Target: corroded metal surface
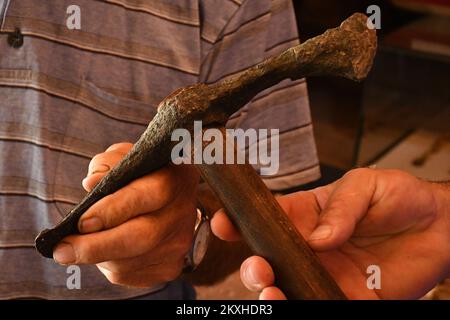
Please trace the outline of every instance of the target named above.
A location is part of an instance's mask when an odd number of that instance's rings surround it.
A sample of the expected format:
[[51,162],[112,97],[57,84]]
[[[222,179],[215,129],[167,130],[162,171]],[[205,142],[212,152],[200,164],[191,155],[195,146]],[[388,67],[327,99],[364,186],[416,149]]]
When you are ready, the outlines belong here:
[[377,46],[375,31],[367,28],[367,17],[362,14],[354,14],[337,28],[328,30],[323,34],[295,47],[289,49],[280,55],[269,59],[255,66],[213,85],[199,84],[177,90],[161,102],[158,112],[141,137],[124,159],[100,181],[98,185],[54,228],[42,231],[36,238],[36,248],[44,257],[52,258],[54,246],[66,236],[78,233],[77,224],[80,217],[87,209],[102,198],[116,191],[136,179],[160,168],[170,161],[170,155],[173,144],[170,139],[173,131],[178,128],[192,129],[194,120],[202,120],[204,126],[223,126],[230,116],[250,101],[255,95],[287,78],[296,79],[312,76],[338,76],[357,81],[364,79],[370,70]]

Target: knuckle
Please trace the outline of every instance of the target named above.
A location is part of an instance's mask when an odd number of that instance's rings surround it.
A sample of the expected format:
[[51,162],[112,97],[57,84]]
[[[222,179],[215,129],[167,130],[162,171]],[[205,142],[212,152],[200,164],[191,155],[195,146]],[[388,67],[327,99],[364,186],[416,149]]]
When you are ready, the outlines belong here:
[[117,214],[115,211],[115,209],[110,210],[112,211],[98,212],[92,215],[98,218],[99,218],[101,222],[104,229],[110,229],[114,227],[118,222],[117,221],[118,219]]
[[144,199],[149,195],[145,191],[145,189],[135,186],[130,186],[128,192],[124,193],[121,198],[116,201],[117,205],[115,209],[117,214],[122,214],[127,212],[130,217],[142,212],[137,211],[142,211],[144,206],[145,201]]
[[151,176],[154,180],[154,187],[157,188],[160,193],[161,199],[167,198],[172,196],[176,191],[178,184],[178,180],[174,174],[174,170],[168,167],[166,167],[156,172]]
[[154,217],[150,216],[142,217],[135,218],[138,223],[134,231],[131,236],[131,241],[134,245],[136,253],[139,254],[149,253],[153,251],[163,238],[165,230],[156,222]]
[[86,264],[99,262],[100,258],[100,253],[97,249],[97,248],[92,242],[88,241],[82,241],[75,245],[74,244],[74,248],[76,255],[77,259],[77,263],[84,263]]
[[96,154],[91,160],[89,164],[89,168],[90,170],[94,169],[94,167],[101,165],[103,165],[111,168],[115,165],[123,158],[125,154],[121,152],[114,150],[110,150],[112,151],[106,151],[102,153]]
[[339,228],[340,231],[333,234],[333,238],[334,237],[338,236],[339,232],[345,231],[349,232],[353,230],[357,224],[362,214],[353,210],[345,210],[347,202],[343,200],[339,200],[332,204],[329,208],[327,213],[325,213],[321,219],[321,224],[328,224]]
[[[100,154],[98,154],[93,157],[90,162],[88,166],[88,168],[89,174],[93,174],[93,172],[97,169],[99,169],[96,167],[103,166],[108,166],[108,162],[104,153]],[[103,172],[107,167],[103,168],[102,169]]]
[[119,143],[115,143],[109,146],[106,150],[107,151],[115,150],[120,148],[125,145],[126,145],[126,143],[120,142]]
[[158,190],[157,201],[160,205],[164,206],[164,205],[169,203],[174,196],[173,194],[173,190],[169,189],[171,188],[166,188],[163,186],[161,186]]
[[336,223],[340,223],[342,221],[346,221],[347,217],[348,219],[349,214],[347,210],[342,210],[342,208],[346,208],[348,199],[340,198],[336,198],[335,200],[328,204],[327,211],[323,216],[321,220],[324,222]]
[[113,144],[106,149],[106,151],[113,151],[118,150],[123,151],[127,151],[133,147],[133,144],[128,142],[121,142]]
[[82,217],[79,221],[84,221],[90,218],[94,217],[100,220],[103,229],[108,229],[114,226],[114,223],[116,219],[116,215],[115,210],[117,209],[112,194],[105,197],[103,202],[98,202],[91,207]]
[[97,154],[92,158],[90,163],[93,165],[94,165],[100,162],[104,159],[105,155],[105,153],[101,153]]
[[101,214],[103,222],[106,228],[110,228],[116,226],[125,222],[129,220],[138,214],[139,208],[141,208],[142,200],[145,195],[141,194],[140,190],[130,185],[127,193],[123,191],[119,193],[107,196],[109,197],[108,202],[108,207],[102,210],[103,214]]
[[173,189],[172,187],[173,185],[171,177],[167,174],[163,173],[164,174],[159,174],[154,177],[155,178],[154,182],[159,194],[160,199],[162,200],[166,199],[172,195]]
[[347,172],[344,176],[344,177],[352,179],[355,178],[367,177],[373,174],[373,173],[375,169],[369,168],[357,168]]
[[394,184],[399,183],[405,180],[410,178],[410,175],[404,171],[392,169],[390,170],[386,170],[386,172],[385,172],[388,176],[390,181],[394,183]]

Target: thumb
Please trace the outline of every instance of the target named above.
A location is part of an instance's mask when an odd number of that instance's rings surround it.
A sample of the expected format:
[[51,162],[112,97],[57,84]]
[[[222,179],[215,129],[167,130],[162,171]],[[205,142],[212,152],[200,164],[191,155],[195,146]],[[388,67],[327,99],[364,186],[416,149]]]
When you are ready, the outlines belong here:
[[[316,227],[308,239],[310,246],[317,251],[326,251],[335,249],[343,245],[353,234],[357,225],[365,216],[371,204],[376,185],[375,180],[375,175],[372,169],[357,169],[348,172],[346,175],[334,184],[334,188],[331,192],[320,215],[318,223]],[[316,194],[316,199],[323,195],[318,194],[321,190],[316,189],[311,191]]]

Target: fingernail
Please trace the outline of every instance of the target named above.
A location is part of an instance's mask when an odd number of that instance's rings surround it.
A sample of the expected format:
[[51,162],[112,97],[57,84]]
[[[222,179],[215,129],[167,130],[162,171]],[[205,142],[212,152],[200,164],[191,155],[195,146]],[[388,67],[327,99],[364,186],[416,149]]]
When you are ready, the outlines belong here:
[[310,235],[309,239],[310,241],[315,240],[323,240],[329,237],[332,233],[332,227],[329,225],[321,225]]
[[67,243],[60,243],[56,248],[53,253],[53,256],[54,260],[60,264],[66,265],[75,262],[76,258],[75,253],[71,244]]
[[80,221],[80,225],[79,230],[82,233],[91,233],[99,231],[103,229],[103,225],[101,220],[97,217],[90,217],[92,218],[87,218]]
[[103,164],[99,164],[101,165],[96,166],[89,175],[89,176],[97,173],[102,173],[106,172],[110,170],[110,166]]
[[85,184],[89,177],[85,177],[82,181],[82,186],[85,186]]
[[247,265],[246,269],[244,271],[244,275],[246,279],[248,284],[256,290],[258,290],[262,289],[261,286],[256,279],[254,273],[251,268]]

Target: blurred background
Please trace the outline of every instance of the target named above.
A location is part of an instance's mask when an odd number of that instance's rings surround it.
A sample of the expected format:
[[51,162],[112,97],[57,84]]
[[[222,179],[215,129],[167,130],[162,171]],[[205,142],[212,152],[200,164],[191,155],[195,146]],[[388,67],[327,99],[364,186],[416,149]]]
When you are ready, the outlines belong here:
[[[314,128],[322,173],[321,180],[296,189],[307,189],[334,181],[351,168],[358,166],[375,165],[380,168],[393,168],[405,170],[421,178],[439,181],[450,181],[450,0],[387,0],[383,1],[349,0],[293,0],[302,42],[340,24],[346,18],[356,11],[366,13],[369,5],[377,5],[381,10],[381,28],[378,32],[379,48],[372,72],[366,81],[358,84],[344,79],[332,78],[310,78],[308,83]],[[249,293],[239,281],[239,274],[235,273],[216,286],[198,288],[198,299],[247,299],[258,298],[254,293]],[[450,299],[450,283],[444,283],[430,293],[426,298],[435,299]]]
[[381,10],[381,28],[378,32],[379,40],[379,49],[372,72],[364,83],[358,84],[342,79],[324,78],[310,78],[308,82],[317,143],[324,179],[328,180],[355,166],[364,166],[374,164],[378,166],[403,169],[424,178],[436,180],[450,180],[450,0],[389,0],[381,1],[349,0],[340,1],[294,0],[302,41],[319,34],[328,28],[335,26],[355,11],[365,12],[370,5],[378,5]]

